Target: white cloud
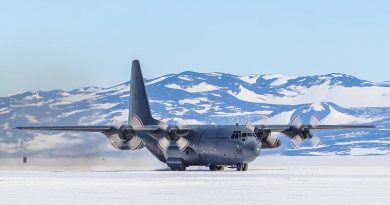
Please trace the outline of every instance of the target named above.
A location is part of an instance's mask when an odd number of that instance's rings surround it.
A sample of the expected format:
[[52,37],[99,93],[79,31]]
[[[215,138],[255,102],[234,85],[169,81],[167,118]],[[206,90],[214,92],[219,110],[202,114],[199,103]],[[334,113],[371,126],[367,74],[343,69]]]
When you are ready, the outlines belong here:
[[59,134],[51,135],[40,135],[36,136],[32,139],[24,143],[25,150],[26,149],[32,151],[38,151],[42,150],[58,148],[63,147],[67,145],[71,145],[80,144],[83,142],[81,139],[77,139],[65,138],[63,133]]

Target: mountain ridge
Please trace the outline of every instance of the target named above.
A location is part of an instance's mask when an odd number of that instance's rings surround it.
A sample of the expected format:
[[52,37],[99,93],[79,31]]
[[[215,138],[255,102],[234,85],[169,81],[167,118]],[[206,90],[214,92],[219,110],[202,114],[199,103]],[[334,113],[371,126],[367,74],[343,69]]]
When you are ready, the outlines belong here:
[[[345,77],[350,77],[358,80],[363,82],[367,82],[371,85],[376,85],[381,86],[390,87],[390,80],[386,81],[376,82],[357,78],[351,75],[340,73],[331,73],[319,75],[311,75],[298,77],[294,77],[278,73],[253,74],[245,74],[241,75],[237,74],[231,74],[222,72],[218,72],[206,73],[188,70],[175,74],[173,73],[153,78],[145,78],[145,82],[147,85],[147,83],[155,80],[160,78],[169,77],[180,75],[195,74],[201,74],[210,75],[215,74],[230,75],[239,77],[254,76],[265,76],[269,75],[276,76],[282,76],[287,77],[291,79],[301,78],[320,77],[330,76],[334,75],[338,76],[341,75]],[[13,96],[29,92],[35,93],[36,92],[42,92],[57,91],[69,92],[82,89],[94,88],[101,89],[107,89],[115,87],[124,84],[128,84],[128,80],[126,82],[111,86],[107,87],[95,86],[88,86],[70,89],[57,89],[59,88],[48,90],[26,90],[18,92],[17,93],[8,95],[0,96],[0,100],[2,98],[13,97]]]
[[[361,153],[365,155],[374,154],[390,154],[389,126],[390,106],[390,85],[374,83],[356,78],[349,75],[335,73],[294,78],[278,74],[266,74],[236,75],[224,73],[200,73],[189,71],[178,73],[145,80],[153,115],[157,118],[163,118],[172,122],[182,118],[193,124],[244,124],[248,122],[287,124],[294,115],[301,114],[304,119],[314,114],[319,116],[324,123],[343,124],[355,123],[362,124],[375,124],[379,128],[374,130],[350,131],[333,131],[320,133],[323,139],[323,145],[317,149],[307,148],[300,150],[293,150],[285,137],[282,148],[272,151],[265,151],[265,153],[277,153],[285,155],[331,155],[340,154],[344,155]],[[73,89],[68,91],[57,89],[33,92],[28,91],[7,97],[0,97],[0,153],[4,156],[14,156],[21,152],[26,152],[35,155],[67,156],[71,153],[77,156],[106,154],[111,155],[121,155],[134,153],[119,153],[112,149],[105,137],[94,134],[66,133],[46,133],[16,132],[10,128],[17,126],[28,125],[105,125],[110,124],[114,121],[125,121],[128,111],[129,81],[117,85],[105,88],[94,86]],[[270,115],[272,119],[259,119],[265,114]],[[333,136],[349,137],[347,141],[338,139]],[[85,146],[94,148],[85,152]]]

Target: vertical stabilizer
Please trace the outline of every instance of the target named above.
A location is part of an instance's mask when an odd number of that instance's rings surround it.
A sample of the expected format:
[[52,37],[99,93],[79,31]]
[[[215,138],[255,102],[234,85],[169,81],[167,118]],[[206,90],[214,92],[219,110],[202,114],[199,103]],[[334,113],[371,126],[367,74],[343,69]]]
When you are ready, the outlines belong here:
[[131,77],[130,84],[130,88],[129,111],[129,124],[134,127],[142,127],[145,125],[155,125],[157,122],[152,116],[146,91],[142,73],[141,70],[140,65],[138,60],[133,60],[132,65]]

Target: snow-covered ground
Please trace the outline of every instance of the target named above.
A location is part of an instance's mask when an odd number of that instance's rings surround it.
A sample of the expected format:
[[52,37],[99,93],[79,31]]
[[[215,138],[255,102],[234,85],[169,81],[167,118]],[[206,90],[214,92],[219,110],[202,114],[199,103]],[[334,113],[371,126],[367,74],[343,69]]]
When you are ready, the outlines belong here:
[[323,157],[291,157],[270,156],[261,158],[250,164],[249,172],[238,172],[230,169],[220,172],[211,172],[199,167],[193,167],[190,171],[182,172],[174,172],[164,169],[165,165],[157,163],[153,160],[144,163],[139,166],[128,159],[110,159],[91,161],[83,166],[80,159],[71,166],[72,160],[67,160],[68,164],[61,168],[59,160],[54,166],[49,166],[51,160],[46,161],[46,165],[42,162],[24,166],[5,160],[0,160],[0,196],[1,204],[388,204],[390,200],[390,157],[386,156],[345,157],[341,156]]

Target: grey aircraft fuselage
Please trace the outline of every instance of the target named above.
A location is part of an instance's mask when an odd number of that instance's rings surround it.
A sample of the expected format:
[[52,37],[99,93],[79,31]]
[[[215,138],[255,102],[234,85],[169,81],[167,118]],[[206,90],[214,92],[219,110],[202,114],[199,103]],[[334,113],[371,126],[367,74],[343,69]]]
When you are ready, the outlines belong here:
[[169,159],[181,159],[185,162],[187,166],[202,166],[219,165],[234,166],[237,164],[244,164],[254,161],[260,154],[262,143],[250,129],[240,125],[200,125],[198,126],[193,126],[187,138],[189,142],[188,146],[184,150],[180,151],[178,147],[172,145],[165,149],[161,147],[155,137],[150,136],[150,134],[146,134],[141,137],[145,143],[145,147],[156,157],[162,162],[169,164]]

